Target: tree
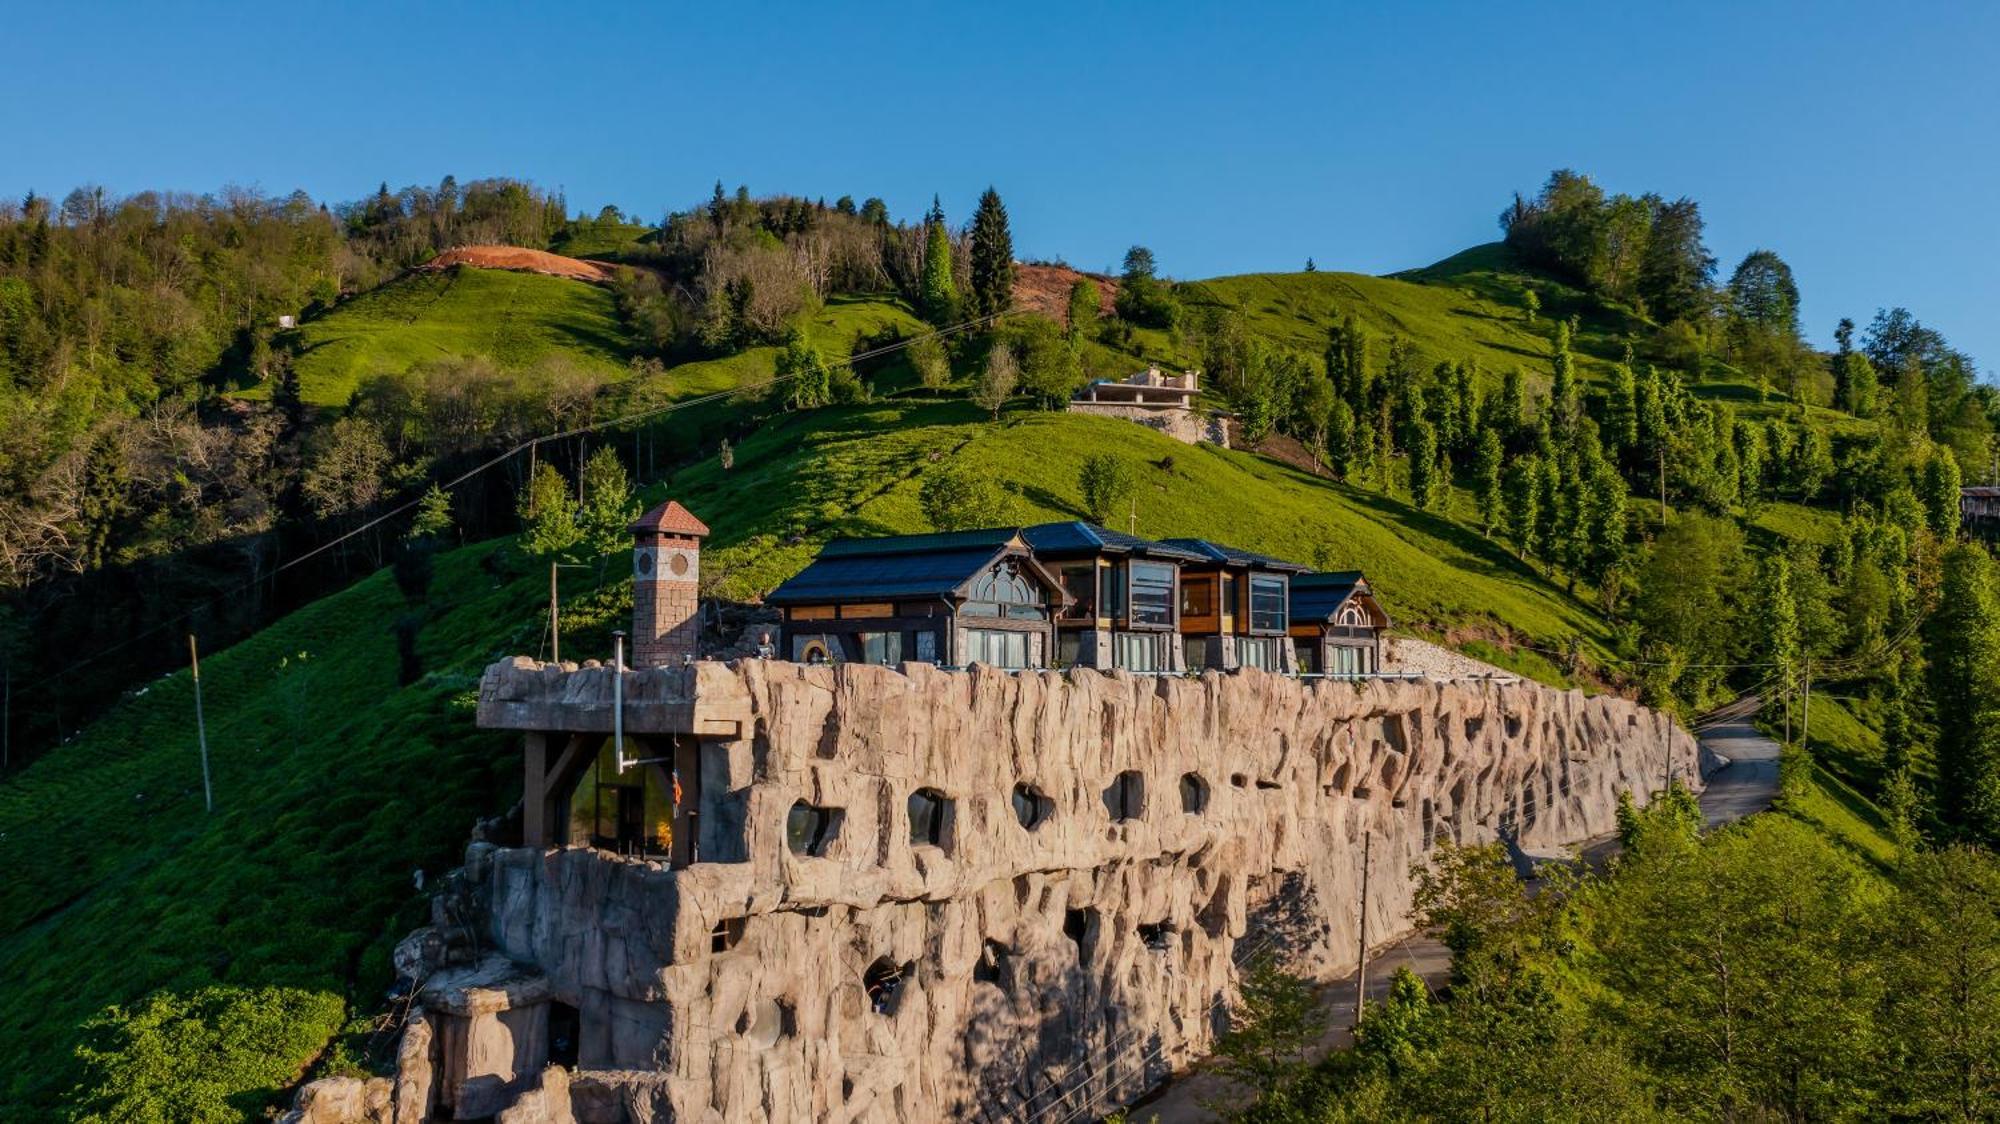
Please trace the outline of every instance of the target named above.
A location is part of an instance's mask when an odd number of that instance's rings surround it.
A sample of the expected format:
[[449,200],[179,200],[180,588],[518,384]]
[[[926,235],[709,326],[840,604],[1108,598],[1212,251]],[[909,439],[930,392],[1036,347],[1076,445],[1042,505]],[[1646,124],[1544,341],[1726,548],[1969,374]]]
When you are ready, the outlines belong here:
[[1537,290],[1531,286],[1524,287],[1522,303],[1525,322],[1532,325],[1536,322],[1541,310],[1541,301]]
[[361,512],[374,504],[381,496],[391,457],[378,429],[359,417],[342,417],[313,443],[300,489],[316,515],[326,518]]
[[410,527],[406,533],[405,539],[412,542],[424,540],[439,541],[453,528],[453,521],[450,497],[434,482],[427,489],[420,499]]
[[530,556],[541,557],[561,553],[577,545],[582,537],[568,481],[558,468],[545,460],[539,461],[517,500],[516,510],[522,524],[521,547]]
[[1576,426],[1581,414],[1580,391],[1571,353],[1571,332],[1568,322],[1558,321],[1551,355],[1552,383],[1549,410],[1552,435],[1561,448],[1574,439]]
[[1248,1088],[1280,1096],[1306,1072],[1304,1052],[1322,1030],[1313,986],[1307,980],[1283,971],[1271,955],[1255,956],[1242,977],[1239,1003],[1230,1012],[1231,1029],[1215,1044],[1216,1071]]
[[925,220],[925,244],[920,283],[920,301],[924,317],[935,326],[946,326],[958,320],[960,299],[954,275],[952,238],[946,225],[940,204],[934,196],[933,208]]
[[939,531],[954,531],[996,526],[1005,523],[1009,505],[989,476],[956,464],[947,464],[926,472],[919,490],[919,506],[932,527]]
[[1704,224],[1697,202],[1684,197],[1670,202],[1654,200],[1652,227],[1638,279],[1637,292],[1650,315],[1661,324],[1699,320],[1706,309],[1716,261],[1702,243]]
[[1490,427],[1482,427],[1479,432],[1478,447],[1474,465],[1473,478],[1481,534],[1490,538],[1494,530],[1500,525],[1504,511],[1504,498],[1502,489],[1504,452],[1497,431]]
[[1155,260],[1151,251],[1141,246],[1133,246],[1125,255],[1120,285],[1115,304],[1119,315],[1132,323],[1145,327],[1172,328],[1179,318],[1179,307],[1167,285],[1157,278]]
[[1540,465],[1538,456],[1530,455],[1515,459],[1506,466],[1502,485],[1508,534],[1518,554],[1524,558],[1536,555],[1540,545],[1538,530],[1541,525],[1539,498]]
[[1926,626],[1929,690],[1937,727],[1937,782],[1939,811],[1944,822],[1973,840],[2000,843],[2000,605],[1996,605],[1991,562],[1982,547],[1963,543],[1945,553],[1937,607]]
[[971,238],[970,270],[974,313],[981,317],[992,316],[1006,311],[1012,305],[1015,268],[1012,244],[1005,207],[995,189],[990,185],[980,197],[974,217]]
[[908,360],[917,374],[919,383],[924,389],[935,390],[942,389],[951,382],[951,371],[945,347],[936,335],[926,334],[913,341],[907,351]]
[[1422,510],[1430,510],[1439,500],[1445,485],[1439,480],[1436,432],[1428,420],[1418,418],[1411,424],[1408,443],[1410,485],[1413,505]]
[[1784,707],[1786,729],[1789,735],[1794,698],[1801,686],[1802,647],[1788,561],[1781,553],[1766,558],[1761,565],[1752,601],[1756,616],[1753,632],[1760,654],[1771,664],[1769,693]]
[[1730,315],[1736,320],[1794,337],[1798,334],[1799,291],[1789,266],[1772,251],[1760,249],[1747,254],[1733,274],[1727,288]]
[[1957,539],[1961,515],[1961,477],[1956,458],[1948,446],[1938,445],[1924,467],[1921,489],[1927,524],[1934,535],[1947,542]]
[[800,329],[794,327],[787,331],[784,346],[776,361],[776,379],[787,384],[786,401],[789,408],[796,410],[815,408],[830,404],[834,398],[832,373],[818,349],[812,345]]
[[1094,522],[1106,526],[1119,508],[1133,493],[1136,483],[1128,462],[1115,454],[1099,453],[1086,458],[1080,470],[1079,483],[1086,511]]
[[630,526],[639,514],[638,500],[632,491],[626,469],[609,445],[599,447],[587,460],[582,470],[583,500],[578,517],[578,532],[588,553],[602,558],[629,548],[631,536]]
[[1604,439],[1609,451],[1615,456],[1638,447],[1639,437],[1637,387],[1632,365],[1631,351],[1628,344],[1623,361],[1614,368],[1608,397],[1604,422]]
[[1895,1118],[1970,1121],[2000,1118],[2000,862],[1992,853],[1961,845],[1915,855],[1903,869],[1891,911],[1897,922],[1885,931],[1888,955],[1885,1018],[1896,1046],[1896,1065],[1884,1067]]
[[1095,325],[1100,315],[1102,304],[1102,294],[1097,284],[1088,277],[1079,277],[1072,284],[1069,291],[1066,308],[1066,329],[1072,339],[1077,338],[1088,326]]
[[990,351],[983,371],[975,386],[972,397],[974,403],[991,414],[993,420],[998,421],[1001,409],[1012,396],[1019,381],[1019,369],[1012,348],[1002,340],[995,343]]

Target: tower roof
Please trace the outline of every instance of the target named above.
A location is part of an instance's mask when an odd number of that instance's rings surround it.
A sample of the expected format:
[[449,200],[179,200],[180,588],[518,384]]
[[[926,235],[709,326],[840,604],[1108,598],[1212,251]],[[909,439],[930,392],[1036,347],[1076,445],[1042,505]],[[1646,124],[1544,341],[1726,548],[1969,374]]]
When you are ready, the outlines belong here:
[[633,533],[666,533],[700,537],[708,535],[711,529],[677,501],[669,500],[649,510],[630,526]]

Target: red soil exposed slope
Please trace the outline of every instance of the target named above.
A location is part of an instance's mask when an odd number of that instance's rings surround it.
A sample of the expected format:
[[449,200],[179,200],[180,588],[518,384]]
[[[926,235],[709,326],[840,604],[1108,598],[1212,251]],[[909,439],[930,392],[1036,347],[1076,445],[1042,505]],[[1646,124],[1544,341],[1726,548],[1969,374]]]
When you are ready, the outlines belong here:
[[425,271],[440,271],[458,265],[468,265],[481,268],[518,270],[599,283],[611,281],[612,275],[610,269],[600,264],[537,250],[503,245],[474,245],[449,250],[416,268]]

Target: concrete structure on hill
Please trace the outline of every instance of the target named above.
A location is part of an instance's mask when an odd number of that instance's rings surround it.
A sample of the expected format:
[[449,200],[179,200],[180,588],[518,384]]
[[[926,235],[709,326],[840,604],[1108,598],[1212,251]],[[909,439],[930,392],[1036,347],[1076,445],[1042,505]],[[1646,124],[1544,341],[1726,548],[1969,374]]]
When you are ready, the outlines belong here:
[[1093,414],[1137,422],[1191,445],[1205,441],[1228,448],[1227,429],[1219,419],[1202,415],[1193,406],[1199,391],[1199,372],[1190,370],[1178,375],[1168,375],[1156,365],[1121,380],[1096,380],[1077,391],[1068,408],[1073,412]]
[[[1627,701],[1508,680],[1307,679],[1249,668],[1167,677],[1075,665],[1064,671],[774,661],[546,664],[520,657],[489,666],[479,688],[478,724],[521,734],[524,798],[518,826],[487,825],[433,901],[433,923],[404,941],[395,958],[415,997],[392,1080],[315,1082],[292,1115],[298,1124],[492,1118],[499,1124],[784,1121],[1060,1120],[1097,1117],[1212,1049],[1249,957],[1268,955],[1295,972],[1330,979],[1354,968],[1363,883],[1372,941],[1407,929],[1412,915],[1410,867],[1441,839],[1552,848],[1612,830],[1620,791],[1650,792],[1662,775],[1699,776],[1696,745],[1666,717]],[[1034,564],[1008,539],[965,568],[961,582]],[[1259,562],[1201,555],[1218,580],[1239,565],[1246,613],[1257,613]],[[638,644],[660,643],[683,626],[660,599]]]

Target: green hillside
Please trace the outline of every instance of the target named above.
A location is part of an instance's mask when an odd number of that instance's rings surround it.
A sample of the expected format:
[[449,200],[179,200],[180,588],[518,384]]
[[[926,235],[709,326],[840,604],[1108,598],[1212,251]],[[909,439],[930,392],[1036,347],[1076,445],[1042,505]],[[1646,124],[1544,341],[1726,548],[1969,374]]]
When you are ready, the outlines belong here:
[[[439,272],[413,273],[353,299],[300,326],[296,369],[304,402],[323,407],[344,407],[361,380],[376,373],[401,372],[425,361],[483,356],[504,367],[524,368],[557,353],[613,378],[624,377],[633,347],[619,319],[611,292],[600,286],[546,275],[460,267]],[[249,398],[269,396],[267,383],[246,393]]]

